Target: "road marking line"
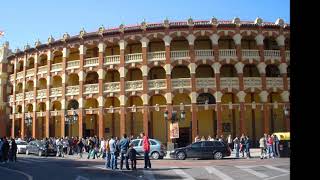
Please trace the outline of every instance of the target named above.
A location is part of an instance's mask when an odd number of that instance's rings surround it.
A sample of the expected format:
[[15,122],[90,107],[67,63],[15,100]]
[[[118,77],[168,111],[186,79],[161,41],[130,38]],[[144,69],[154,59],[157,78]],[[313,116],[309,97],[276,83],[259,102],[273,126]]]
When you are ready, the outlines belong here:
[[213,167],[208,166],[204,168],[211,174],[214,174],[220,178],[224,180],[234,180],[233,178],[223,173],[219,170]]
[[33,180],[33,177],[30,175],[26,173],[21,171],[15,170],[0,166],[0,169],[3,169],[9,171],[18,173],[23,175],[27,177],[28,179],[29,180]]
[[276,170],[284,173],[289,173],[291,172],[285,169],[283,169],[269,165],[264,165],[264,167],[266,167],[270,169]]
[[265,178],[269,177],[269,176],[263,173],[255,171],[255,170],[249,168],[245,168],[240,166],[235,166],[237,167],[244,171],[245,171],[256,176],[261,178]]
[[148,180],[156,180],[156,177],[155,179],[154,175],[151,170],[143,170],[143,172],[145,176]]
[[268,180],[273,179],[284,176],[289,175],[291,174],[289,173],[285,173],[287,174],[283,174],[276,176],[270,177],[263,180]]
[[90,180],[88,178],[81,176],[77,176],[75,180]]
[[186,173],[182,170],[181,169],[177,169],[177,167],[170,167],[173,169],[171,170],[175,172],[175,173],[183,178],[183,180],[195,180],[193,177]]

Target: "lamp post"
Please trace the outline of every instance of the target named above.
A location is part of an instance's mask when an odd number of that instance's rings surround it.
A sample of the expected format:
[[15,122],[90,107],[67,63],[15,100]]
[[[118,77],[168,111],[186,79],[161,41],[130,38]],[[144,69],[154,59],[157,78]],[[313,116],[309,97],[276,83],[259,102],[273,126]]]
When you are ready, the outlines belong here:
[[72,124],[76,123],[78,120],[78,115],[76,111],[74,109],[72,115],[68,115],[66,112],[65,119],[65,124],[71,125],[70,126],[69,128],[70,132],[69,136],[71,136],[72,126]]
[[[166,138],[168,142],[168,122],[170,118],[171,120],[172,125],[175,122],[180,121],[184,121],[186,116],[186,114],[184,110],[182,110],[180,111],[180,115],[181,116],[177,117],[177,111],[172,111],[171,117],[169,117],[169,114],[167,109],[164,113],[164,118],[166,122]],[[168,147],[167,148],[168,150],[172,148],[169,147],[169,141],[167,144]]]
[[28,112],[28,114],[25,118],[25,123],[27,126],[28,131],[28,135],[30,135],[29,130],[29,129],[32,124],[32,118],[30,114]]

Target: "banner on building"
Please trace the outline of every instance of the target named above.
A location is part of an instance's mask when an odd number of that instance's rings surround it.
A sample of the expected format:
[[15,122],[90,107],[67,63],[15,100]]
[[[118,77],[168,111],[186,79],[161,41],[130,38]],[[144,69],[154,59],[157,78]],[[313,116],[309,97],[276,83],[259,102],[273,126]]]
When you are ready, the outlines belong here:
[[170,123],[170,138],[172,139],[179,138],[179,127],[178,122],[174,122],[176,123]]

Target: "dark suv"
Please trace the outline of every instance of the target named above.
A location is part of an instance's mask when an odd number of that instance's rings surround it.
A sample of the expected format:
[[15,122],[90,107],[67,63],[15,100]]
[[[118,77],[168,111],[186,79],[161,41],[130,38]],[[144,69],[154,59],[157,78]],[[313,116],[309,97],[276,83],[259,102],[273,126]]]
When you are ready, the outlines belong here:
[[194,158],[209,159],[207,158],[221,159],[224,157],[229,156],[231,155],[231,151],[227,144],[223,142],[217,141],[203,141],[199,142],[196,142],[185,147],[175,149],[172,151],[170,153],[171,158],[180,159],[178,160],[183,160],[187,158]]

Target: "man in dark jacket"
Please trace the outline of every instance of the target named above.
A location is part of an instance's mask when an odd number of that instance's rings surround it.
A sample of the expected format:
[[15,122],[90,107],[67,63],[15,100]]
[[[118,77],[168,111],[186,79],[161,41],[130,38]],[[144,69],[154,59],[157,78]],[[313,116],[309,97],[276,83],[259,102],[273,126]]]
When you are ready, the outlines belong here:
[[126,134],[123,134],[123,138],[121,139],[119,143],[120,155],[120,169],[124,168],[123,167],[123,161],[125,158],[126,168],[128,170],[130,170],[128,161],[128,157],[126,155],[127,151],[129,147],[129,141],[130,143],[129,139],[128,139]]
[[4,141],[2,147],[3,159],[6,164],[8,161],[8,155],[10,146],[8,142],[6,137],[3,138]]
[[17,151],[17,145],[14,139],[12,137],[11,139],[11,146],[10,151],[11,157],[11,161],[17,162],[17,155],[16,157]]
[[130,147],[127,152],[126,156],[129,160],[130,158],[131,164],[131,168],[132,170],[136,170],[136,155],[138,154],[136,150],[132,147],[134,147],[134,144],[130,143],[129,147],[130,145]]

